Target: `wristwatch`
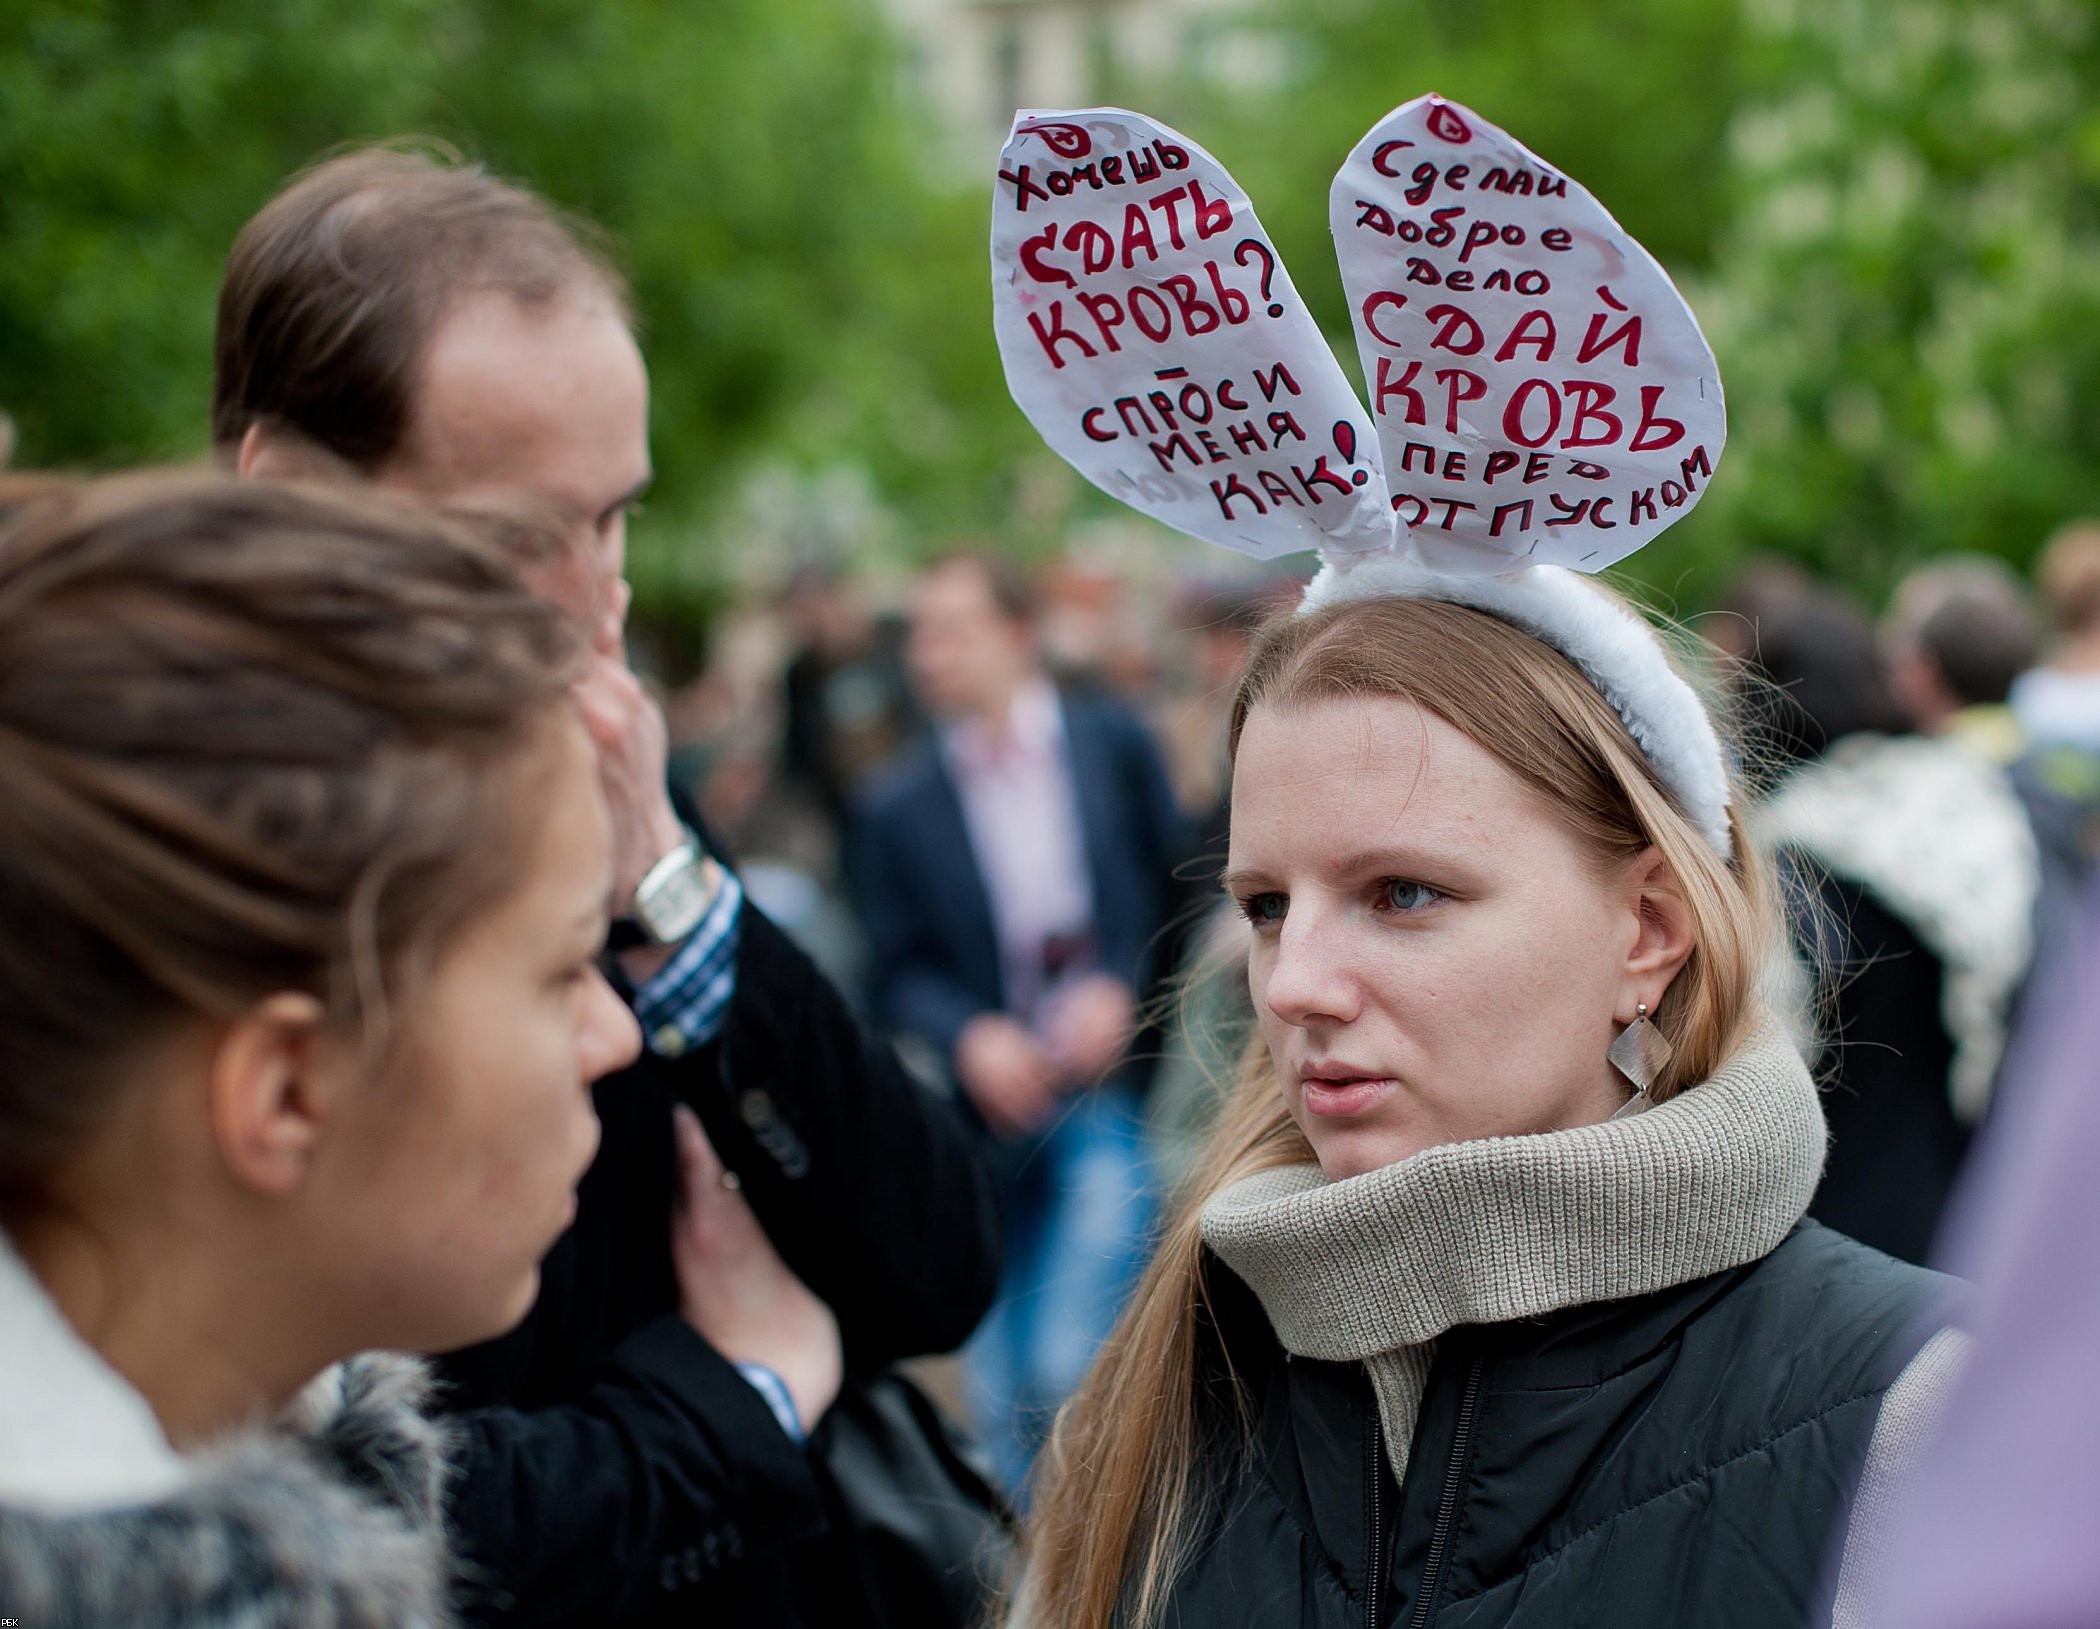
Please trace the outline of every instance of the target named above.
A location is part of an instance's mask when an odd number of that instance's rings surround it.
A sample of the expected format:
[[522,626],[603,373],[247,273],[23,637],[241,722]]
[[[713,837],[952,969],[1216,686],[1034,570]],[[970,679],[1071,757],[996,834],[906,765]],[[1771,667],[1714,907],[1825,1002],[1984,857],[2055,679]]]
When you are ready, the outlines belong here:
[[685,840],[652,866],[633,893],[627,916],[614,925],[613,949],[676,945],[688,937],[707,915],[722,887],[721,867],[688,830]]

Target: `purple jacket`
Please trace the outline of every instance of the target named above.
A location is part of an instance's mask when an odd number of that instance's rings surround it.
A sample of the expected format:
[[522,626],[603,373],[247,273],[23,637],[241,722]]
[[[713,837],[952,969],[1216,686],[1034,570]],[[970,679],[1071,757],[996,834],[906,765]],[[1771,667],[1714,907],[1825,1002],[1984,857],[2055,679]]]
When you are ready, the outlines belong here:
[[2037,1039],[2011,1079],[2011,1092],[1954,1219],[1951,1268],[1978,1286],[1966,1323],[1977,1337],[1969,1365],[1952,1396],[1942,1433],[1903,1500],[1874,1597],[1876,1623],[1902,1629],[2065,1629],[2100,1624],[2100,893],[2090,901],[2079,951],[2042,995]]

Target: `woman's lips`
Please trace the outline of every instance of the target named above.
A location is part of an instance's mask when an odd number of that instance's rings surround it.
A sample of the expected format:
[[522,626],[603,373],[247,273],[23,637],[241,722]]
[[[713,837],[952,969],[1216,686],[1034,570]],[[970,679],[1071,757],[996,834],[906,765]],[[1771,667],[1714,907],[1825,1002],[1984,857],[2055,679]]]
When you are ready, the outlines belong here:
[[1308,1113],[1323,1117],[1347,1117],[1363,1114],[1381,1103],[1397,1089],[1397,1081],[1387,1078],[1356,1078],[1335,1080],[1307,1078],[1301,1081],[1304,1103]]

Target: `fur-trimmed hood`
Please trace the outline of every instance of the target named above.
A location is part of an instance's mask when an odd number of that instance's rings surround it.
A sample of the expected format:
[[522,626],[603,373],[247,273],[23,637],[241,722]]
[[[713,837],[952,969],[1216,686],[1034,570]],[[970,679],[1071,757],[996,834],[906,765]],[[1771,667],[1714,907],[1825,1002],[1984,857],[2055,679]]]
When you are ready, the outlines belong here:
[[[451,1576],[440,1505],[446,1458],[441,1430],[426,1413],[427,1372],[417,1360],[386,1353],[354,1358],[322,1375],[273,1426],[234,1433],[208,1450],[184,1457],[142,1438],[135,1415],[110,1428],[106,1408],[120,1380],[82,1343],[58,1356],[47,1345],[33,1386],[14,1387],[14,1364],[0,1355],[0,1391],[36,1390],[47,1406],[35,1431],[24,1420],[0,1418],[0,1443],[13,1457],[33,1442],[44,1462],[0,1464],[0,1612],[38,1629],[448,1629]],[[34,1323],[58,1314],[48,1301],[24,1307],[24,1264],[0,1241],[0,1299]]]
[[1942,965],[1941,1020],[1955,1049],[1947,1087],[1952,1108],[1966,1124],[1978,1121],[1989,1101],[2004,1050],[2013,1002],[2033,955],[2033,921],[2041,870],[2033,828],[2005,774],[1960,745],[1938,737],[1859,734],[1842,740],[1783,779],[1752,824],[1765,844],[1803,853],[1832,874],[1865,887],[1909,928]]

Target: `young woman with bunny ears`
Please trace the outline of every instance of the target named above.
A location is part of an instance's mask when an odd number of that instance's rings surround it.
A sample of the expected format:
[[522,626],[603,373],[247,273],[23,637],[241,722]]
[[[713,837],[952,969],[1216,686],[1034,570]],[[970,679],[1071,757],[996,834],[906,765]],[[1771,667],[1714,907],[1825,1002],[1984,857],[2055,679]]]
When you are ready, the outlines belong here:
[[[1850,1582],[1873,1542],[1869,1500],[1843,1534],[1854,1477],[1890,1478],[1957,1361],[1959,1337],[1919,1326],[1934,1280],[1803,1220],[1826,1141],[1815,1084],[1760,993],[1778,942],[1769,865],[1746,838],[1717,731],[1647,624],[1621,601],[1547,560],[1609,565],[1664,525],[1664,504],[1627,505],[1556,534],[1532,523],[1577,512],[1570,485],[1520,516],[1389,492],[1375,467],[1328,490],[1328,509],[1228,503],[1193,531],[1258,553],[1323,542],[1330,559],[1299,612],[1262,633],[1232,707],[1233,792],[1226,883],[1247,920],[1247,973],[1257,1026],[1215,1132],[1124,1320],[1054,1435],[1011,1622],[1037,1629],[1185,1626],[1787,1625],[1851,1613]],[[1388,469],[1422,468],[1406,437],[1472,471],[1521,469],[1539,446],[1546,396],[1593,415],[1584,429],[1539,458],[1552,474],[1621,495],[1663,446],[1711,471],[1722,433],[1711,353],[1660,271],[1586,194],[1476,116],[1429,97],[1383,120],[1337,179],[1335,219]],[[1369,251],[1347,235],[1364,222],[1403,242],[1465,242],[1467,210],[1436,191],[1493,167],[1553,201],[1504,243],[1544,241],[1553,277],[1591,280],[1645,327],[1647,365],[1622,379],[1560,391],[1535,368],[1498,374],[1473,314],[1393,291],[1404,250]],[[1054,444],[1086,391],[1141,393],[1137,373],[1217,379],[1233,357],[1166,344],[1075,383],[1076,352],[1047,369],[1001,310],[1010,379]],[[1109,449],[1080,467],[1178,525],[1202,513],[1203,485],[1143,486]],[[1331,356],[1287,351],[1303,420],[1352,417]],[[1164,131],[1181,175],[1258,232],[1244,198],[1200,148]],[[1458,367],[1449,417],[1405,397],[1395,355]],[[1053,120],[1067,142],[1114,143],[1134,114],[1024,115],[1015,142]],[[1265,467],[1219,468],[1211,490],[1271,493]],[[1040,312],[1041,293],[1008,273],[994,224],[1001,299]]]

